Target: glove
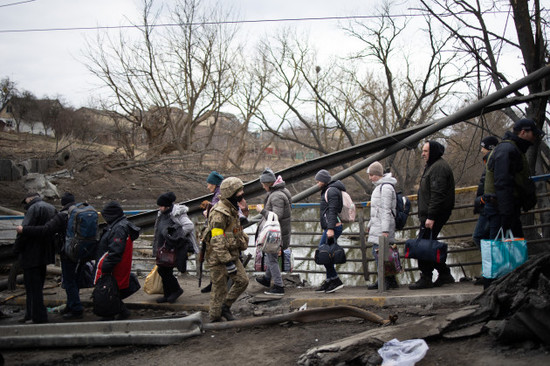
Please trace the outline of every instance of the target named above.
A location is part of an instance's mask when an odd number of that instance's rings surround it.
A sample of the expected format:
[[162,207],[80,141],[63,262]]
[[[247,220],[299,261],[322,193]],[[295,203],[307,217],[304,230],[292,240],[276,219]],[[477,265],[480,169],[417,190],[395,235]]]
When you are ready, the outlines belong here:
[[484,203],[482,199],[482,196],[477,196],[474,202],[474,214],[476,214],[480,213],[484,205]]
[[245,226],[249,222],[247,218],[243,216],[244,217],[240,217],[240,219],[239,217],[240,223],[241,226]]
[[332,245],[336,242],[335,241],[334,237],[328,237],[327,239],[327,243],[328,245]]
[[505,234],[506,232],[506,231],[512,228],[513,218],[513,216],[511,215],[502,215],[501,218],[501,226],[504,232]]
[[228,273],[228,274],[232,274],[237,272],[237,268],[234,262],[233,261],[229,261],[231,262],[226,263],[226,269]]

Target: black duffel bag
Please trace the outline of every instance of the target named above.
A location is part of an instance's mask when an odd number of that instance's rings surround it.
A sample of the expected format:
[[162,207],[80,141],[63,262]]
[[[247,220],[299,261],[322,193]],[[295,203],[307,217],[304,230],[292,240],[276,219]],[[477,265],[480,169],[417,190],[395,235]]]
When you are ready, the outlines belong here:
[[422,239],[423,230],[421,228],[418,238],[414,239],[408,239],[405,243],[405,258],[410,258],[427,261],[438,263],[445,263],[447,256],[447,244],[433,239],[430,234],[430,239]]
[[314,259],[316,264],[322,265],[329,264],[341,264],[346,262],[346,255],[344,249],[336,243],[332,237],[327,241],[331,244],[326,243],[319,246],[319,247],[315,252]]

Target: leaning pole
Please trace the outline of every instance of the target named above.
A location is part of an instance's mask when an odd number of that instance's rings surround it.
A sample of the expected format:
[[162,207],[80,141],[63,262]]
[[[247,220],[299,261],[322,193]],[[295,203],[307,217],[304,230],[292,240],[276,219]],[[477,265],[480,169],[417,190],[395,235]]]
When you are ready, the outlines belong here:
[[[547,65],[519,80],[477,101],[446,117],[439,119],[428,125],[421,130],[384,149],[345,169],[333,175],[333,179],[343,179],[359,171],[368,167],[371,163],[385,158],[405,148],[414,144],[432,134],[451,125],[461,122],[476,115],[486,107],[512,93],[540,79],[550,75],[550,66]],[[292,197],[292,202],[298,202],[319,191],[319,186],[313,186],[303,191]]]

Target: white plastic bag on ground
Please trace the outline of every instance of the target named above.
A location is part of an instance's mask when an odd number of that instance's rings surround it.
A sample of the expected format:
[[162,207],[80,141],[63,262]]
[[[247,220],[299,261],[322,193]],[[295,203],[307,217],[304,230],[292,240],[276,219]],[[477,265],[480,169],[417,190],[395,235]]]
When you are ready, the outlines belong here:
[[417,362],[424,358],[427,352],[429,347],[423,339],[416,339],[406,340],[401,342],[397,339],[392,339],[384,344],[378,351],[383,360],[382,366],[413,366]]

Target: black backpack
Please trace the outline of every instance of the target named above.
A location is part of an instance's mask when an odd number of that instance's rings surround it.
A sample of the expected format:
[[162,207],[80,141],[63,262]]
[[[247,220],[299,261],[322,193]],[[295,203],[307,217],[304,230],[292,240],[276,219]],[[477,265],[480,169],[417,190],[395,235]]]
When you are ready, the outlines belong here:
[[382,186],[385,184],[390,184],[394,189],[396,197],[396,202],[395,215],[392,210],[392,215],[394,216],[397,230],[403,229],[405,226],[410,212],[411,206],[410,201],[407,196],[404,196],[401,191],[397,192],[392,184],[388,183],[383,183]]
[[121,313],[121,302],[119,290],[116,279],[110,274],[102,274],[102,276],[97,280],[92,294],[93,308],[94,314],[101,317],[111,317]]

